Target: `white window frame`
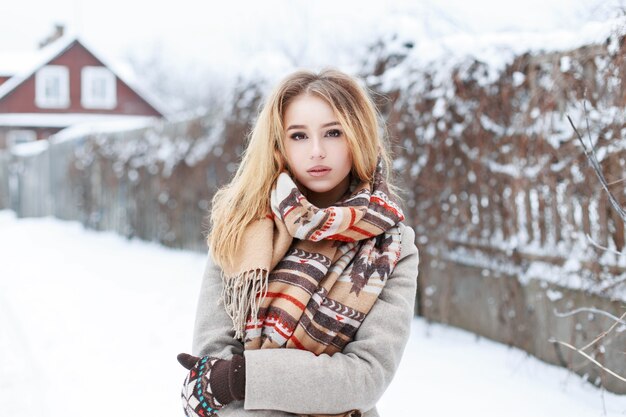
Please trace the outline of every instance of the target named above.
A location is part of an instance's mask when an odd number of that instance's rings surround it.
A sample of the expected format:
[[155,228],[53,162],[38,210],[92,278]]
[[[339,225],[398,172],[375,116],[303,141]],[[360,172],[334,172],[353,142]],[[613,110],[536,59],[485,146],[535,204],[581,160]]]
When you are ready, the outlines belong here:
[[7,131],[7,143],[8,147],[10,147],[22,143],[32,142],[37,140],[37,134],[35,130],[23,129],[16,129]]
[[[70,104],[69,87],[69,70],[66,66],[54,65],[49,65],[43,67],[38,70],[35,76],[36,91],[35,96],[35,104],[41,108],[68,108]],[[49,95],[48,84],[58,82],[58,90],[56,95]]]
[[[114,74],[107,68],[102,66],[84,66],[81,71],[81,104],[84,108],[91,109],[114,109],[117,105],[116,78]],[[100,82],[104,83],[104,96],[100,97],[94,96],[92,87],[94,82]]]

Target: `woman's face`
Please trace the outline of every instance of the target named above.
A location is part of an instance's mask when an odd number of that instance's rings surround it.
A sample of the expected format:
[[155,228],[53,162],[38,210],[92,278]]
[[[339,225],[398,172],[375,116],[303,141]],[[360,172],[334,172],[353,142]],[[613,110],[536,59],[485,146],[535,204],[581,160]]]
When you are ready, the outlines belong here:
[[301,190],[311,203],[318,207],[328,207],[337,201],[348,189],[350,180],[349,175],[352,165],[352,159],[347,141],[343,129],[329,104],[323,99],[313,95],[303,94],[294,98],[285,110],[283,124],[285,128],[284,137],[289,169],[295,177],[295,181],[306,188]]

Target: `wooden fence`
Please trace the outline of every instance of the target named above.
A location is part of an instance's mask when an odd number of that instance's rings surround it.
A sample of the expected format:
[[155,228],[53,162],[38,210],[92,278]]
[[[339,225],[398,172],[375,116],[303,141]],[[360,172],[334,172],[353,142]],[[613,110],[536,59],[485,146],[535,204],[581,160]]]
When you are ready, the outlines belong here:
[[[206,250],[207,212],[211,198],[218,186],[226,182],[236,168],[236,158],[242,151],[243,141],[254,104],[249,102],[249,94],[242,94],[233,104],[240,109],[227,116],[209,115],[171,123],[161,122],[149,127],[127,131],[100,133],[85,133],[75,137],[58,136],[50,138],[47,149],[37,150],[39,144],[17,147],[11,152],[0,153],[0,208],[11,208],[21,217],[51,215],[61,219],[79,220],[87,227],[97,230],[113,230],[124,236],[156,241],[168,246],[202,251]],[[243,91],[256,92],[251,86]],[[8,184],[16,184],[11,191]]]
[[5,151],[0,150],[0,209],[5,209],[10,208],[9,173],[9,153]]

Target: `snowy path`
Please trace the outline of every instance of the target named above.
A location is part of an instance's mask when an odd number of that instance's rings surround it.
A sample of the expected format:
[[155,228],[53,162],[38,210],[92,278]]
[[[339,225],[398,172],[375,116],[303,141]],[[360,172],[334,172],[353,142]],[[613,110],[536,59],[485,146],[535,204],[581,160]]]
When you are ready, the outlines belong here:
[[[46,219],[16,220],[12,212],[0,210],[0,416],[17,417],[129,416],[133,415],[182,416],[178,394],[185,372],[174,359],[177,353],[189,350],[196,299],[205,258],[203,254],[166,249],[154,244],[126,240],[111,233],[97,233],[85,230],[77,223]],[[626,416],[626,397],[600,391],[565,370],[545,364],[521,352],[462,331],[415,318],[412,337],[395,379],[379,403],[379,409],[383,417],[446,416],[514,417],[571,416]]]

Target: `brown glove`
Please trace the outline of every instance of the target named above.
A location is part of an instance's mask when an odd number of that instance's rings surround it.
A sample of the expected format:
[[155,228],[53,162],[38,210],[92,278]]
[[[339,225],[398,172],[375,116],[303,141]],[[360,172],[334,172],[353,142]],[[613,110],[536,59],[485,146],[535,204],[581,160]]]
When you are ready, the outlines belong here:
[[181,352],[177,357],[180,364],[190,371],[185,380],[181,396],[185,413],[189,417],[200,417],[217,416],[215,412],[230,402],[244,399],[245,393],[245,359],[243,355],[235,355],[228,360],[207,356],[200,358]]

